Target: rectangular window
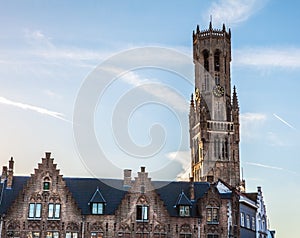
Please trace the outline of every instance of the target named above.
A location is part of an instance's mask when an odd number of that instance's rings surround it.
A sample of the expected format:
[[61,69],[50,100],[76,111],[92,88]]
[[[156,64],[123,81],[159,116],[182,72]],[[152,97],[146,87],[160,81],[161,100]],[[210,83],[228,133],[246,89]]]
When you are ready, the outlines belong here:
[[128,233],[119,232],[118,235],[118,237],[126,238],[130,238],[132,236],[130,235],[132,234]]
[[50,182],[43,182],[43,190],[47,190],[46,191],[50,189]]
[[59,232],[55,231],[50,231],[52,232],[47,232],[46,234],[46,238],[59,238]]
[[182,216],[190,216],[190,207],[188,206],[180,206],[179,209],[179,215]]
[[244,227],[245,225],[245,220],[244,213],[241,213],[241,226]]
[[136,220],[141,221],[148,221],[149,210],[149,206],[141,205],[137,205],[136,212]]
[[249,230],[250,228],[250,217],[248,214],[246,217],[246,225]]
[[218,238],[220,236],[217,234],[209,234],[208,233],[207,238]]
[[256,224],[255,219],[256,218],[252,217],[252,230],[254,230],[255,232],[256,228]]
[[42,208],[41,203],[30,203],[29,206],[28,218],[41,218],[41,210]]
[[192,235],[190,234],[180,234],[180,238],[192,238]]
[[218,219],[219,208],[215,207],[207,207],[207,223],[212,224],[216,224],[220,221]]
[[66,238],[78,238],[78,233],[76,232],[67,232],[66,234]]
[[92,232],[91,234],[91,238],[103,238],[103,233],[101,232],[102,233],[96,232]]
[[40,232],[36,231],[32,231],[34,232],[28,232],[27,235],[28,238],[40,238]]
[[92,203],[92,214],[101,214],[105,213],[102,211],[104,210],[103,207],[104,207],[103,203]]
[[60,209],[61,205],[59,204],[55,204],[52,203],[48,204],[48,218],[53,219],[59,219],[60,217]]

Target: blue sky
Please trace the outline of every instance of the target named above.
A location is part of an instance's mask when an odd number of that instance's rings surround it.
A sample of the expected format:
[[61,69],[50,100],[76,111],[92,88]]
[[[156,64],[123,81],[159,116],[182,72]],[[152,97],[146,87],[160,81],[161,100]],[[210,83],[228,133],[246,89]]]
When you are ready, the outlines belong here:
[[[221,28],[223,22],[232,30],[232,84],[236,85],[240,104],[242,129],[241,152],[241,163],[248,191],[256,191],[257,186],[262,185],[271,227],[276,229],[278,237],[296,237],[297,229],[297,218],[300,213],[300,209],[297,204],[300,193],[298,189],[300,164],[298,149],[300,145],[299,131],[300,123],[299,107],[300,71],[300,34],[298,30],[300,2],[294,1],[249,0],[241,1],[227,0],[169,1],[96,1],[29,1],[0,1],[0,121],[2,129],[0,136],[1,147],[0,156],[1,164],[6,164],[11,155],[15,157],[17,174],[31,174],[45,151],[51,151],[62,173],[66,176],[90,176],[96,170],[101,174],[109,176],[103,165],[97,165],[96,169],[83,159],[77,146],[72,124],[74,108],[82,87],[92,71],[107,59],[122,54],[121,52],[139,47],[157,46],[175,50],[188,56],[192,55],[192,32],[198,23],[202,29],[207,28],[211,14],[214,27]],[[136,170],[141,163],[146,164],[150,171],[166,165],[170,172],[163,175],[172,179],[178,175],[183,176],[189,164],[188,129],[185,107],[193,90],[193,85],[174,74],[163,70],[153,69],[141,69],[130,72],[126,72],[106,90],[94,113],[95,133],[98,140],[110,161],[119,168],[129,166]],[[126,94],[146,83],[151,83],[151,88],[143,88],[137,94],[144,92],[148,95],[144,99],[158,100],[159,103],[137,107],[130,116],[127,127],[131,138],[137,144],[146,145],[150,143],[149,128],[155,123],[163,126],[166,135],[164,147],[156,157],[130,162],[131,156],[124,153],[113,134],[111,117]],[[165,90],[160,91],[152,87],[155,83],[166,86]],[[179,147],[176,163],[169,164]]]

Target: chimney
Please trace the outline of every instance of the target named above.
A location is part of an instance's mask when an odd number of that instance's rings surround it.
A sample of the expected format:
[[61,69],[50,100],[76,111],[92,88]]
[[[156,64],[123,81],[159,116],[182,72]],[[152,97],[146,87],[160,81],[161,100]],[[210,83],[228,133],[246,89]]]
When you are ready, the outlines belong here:
[[262,192],[261,187],[261,186],[259,186],[257,187],[258,193],[261,193]]
[[45,152],[45,155],[46,159],[50,159],[51,153],[52,152]]
[[9,167],[7,181],[7,186],[5,186],[9,189],[13,188],[12,187],[13,181],[13,171],[14,163],[13,158],[12,156],[9,162]]
[[132,170],[128,169],[124,169],[124,177],[123,186],[126,187],[131,187],[131,176]]
[[194,185],[193,177],[189,177],[191,178],[188,180],[190,180],[189,191],[190,196],[190,200],[193,201],[195,200],[195,196]]
[[3,166],[1,178],[1,183],[5,183],[4,182],[7,178],[7,173],[8,171],[7,166]]
[[212,183],[214,182],[214,176],[210,175],[207,175],[207,182]]

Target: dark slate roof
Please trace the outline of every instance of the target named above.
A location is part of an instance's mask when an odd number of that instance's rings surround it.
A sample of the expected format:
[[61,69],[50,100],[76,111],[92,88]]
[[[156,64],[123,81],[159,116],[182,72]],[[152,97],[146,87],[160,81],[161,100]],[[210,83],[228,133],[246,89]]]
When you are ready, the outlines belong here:
[[190,200],[185,194],[183,191],[179,194],[179,195],[177,199],[177,201],[175,205],[177,206],[181,205],[186,206],[191,206],[192,204]]
[[[189,194],[189,189],[190,183],[188,182],[166,182],[154,181],[153,184],[156,189],[157,194],[159,195],[170,215],[171,216],[178,216],[178,211],[176,207],[173,206],[176,205],[178,194],[179,194],[183,191],[185,194]],[[192,205],[191,214],[191,216],[198,216],[197,212],[196,201],[200,198],[202,198],[204,194],[209,190],[210,184],[205,182],[194,182],[195,201],[191,201]]]
[[[95,202],[106,202],[104,213],[113,215],[127,192],[123,186],[123,180],[119,179],[108,179],[86,178],[64,178],[67,186],[83,215],[91,214],[91,209],[89,204],[91,200]],[[195,201],[189,200],[189,192],[190,182],[173,182],[153,181],[152,183],[157,193],[164,204],[170,216],[178,216],[178,211],[175,204],[191,204],[191,216],[197,216],[197,210],[196,203],[198,199],[203,197],[210,187],[210,184],[206,182],[194,182]],[[27,182],[30,177],[14,176],[12,189],[6,189],[4,184],[0,184],[0,215],[5,213]],[[220,194],[222,198],[229,198],[232,194]],[[182,194],[181,199],[178,195]]]
[[11,189],[7,189],[6,186],[6,180],[5,182],[1,184],[0,204],[0,213],[1,215],[6,213],[8,208],[10,207],[12,203],[17,197],[20,191],[22,191],[23,186],[24,186],[30,177],[20,176],[14,176],[13,180],[13,184]]
[[97,188],[101,191],[101,195],[102,194],[106,201],[105,211],[104,209],[105,214],[114,214],[118,206],[120,205],[121,201],[127,192],[122,190],[123,186],[123,180],[106,179],[88,178],[64,178],[64,179],[78,206],[81,210],[83,215],[91,214],[91,209],[89,205],[88,205]]
[[90,201],[88,202],[91,203],[106,203],[105,199],[104,198],[99,190],[98,186]]

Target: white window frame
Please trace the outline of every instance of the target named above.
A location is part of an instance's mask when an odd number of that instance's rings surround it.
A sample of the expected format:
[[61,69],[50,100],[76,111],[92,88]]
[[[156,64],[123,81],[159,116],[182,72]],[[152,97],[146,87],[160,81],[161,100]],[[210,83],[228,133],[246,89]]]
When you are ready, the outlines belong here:
[[29,203],[28,218],[31,219],[41,219],[42,209],[42,204],[40,203]]
[[[136,214],[137,217],[136,218],[137,221],[146,222],[149,220],[149,206],[147,205],[137,205],[136,208],[137,209]],[[141,217],[138,217],[139,214],[138,209],[141,209]],[[140,218],[142,219],[139,219]]]
[[104,204],[102,203],[92,203],[92,214],[104,214]]
[[49,203],[48,206],[48,219],[60,219],[61,208],[61,204],[57,203]]

